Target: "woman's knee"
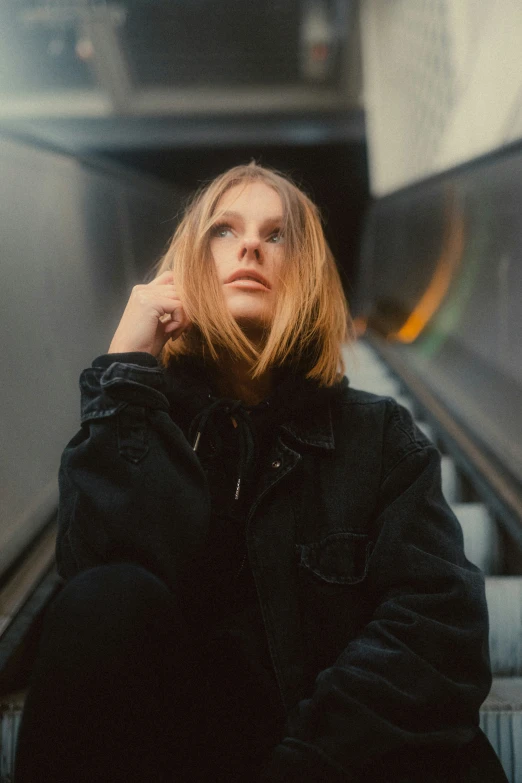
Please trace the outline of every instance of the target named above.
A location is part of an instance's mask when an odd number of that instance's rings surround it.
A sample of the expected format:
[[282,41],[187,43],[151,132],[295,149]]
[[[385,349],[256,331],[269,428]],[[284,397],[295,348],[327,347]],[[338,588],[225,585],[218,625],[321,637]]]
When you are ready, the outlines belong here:
[[50,648],[57,654],[66,657],[77,651],[83,659],[92,650],[103,650],[105,655],[124,655],[126,647],[131,655],[138,649],[168,642],[170,635],[174,633],[182,639],[185,631],[183,620],[174,597],[163,582],[140,565],[131,563],[115,563],[95,567],[81,572],[66,583],[47,611],[41,641],[41,648],[44,652]]
[[80,572],[66,583],[53,605],[54,609],[72,601],[86,609],[95,601],[118,603],[122,599],[131,597],[139,601],[168,600],[170,596],[170,592],[164,583],[152,573],[139,564],[130,562],[115,562],[94,567]]

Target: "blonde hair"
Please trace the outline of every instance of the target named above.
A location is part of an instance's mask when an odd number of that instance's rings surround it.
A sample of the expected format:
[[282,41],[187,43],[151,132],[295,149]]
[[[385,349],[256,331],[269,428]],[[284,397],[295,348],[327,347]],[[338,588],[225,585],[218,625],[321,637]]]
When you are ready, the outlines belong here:
[[[293,364],[302,368],[308,378],[316,379],[323,386],[330,386],[344,374],[345,367],[341,351],[342,345],[355,342],[355,331],[334,259],[324,236],[319,209],[287,176],[253,162],[233,167],[199,189],[191,199],[164,255],[154,267],[153,276],[172,270],[178,294],[193,327],[176,340],[168,340],[158,358],[165,367],[180,354],[198,354],[218,364],[220,351],[225,351],[252,364],[251,374],[254,379],[271,367]],[[280,196],[283,207],[283,225],[285,262],[282,266],[280,285],[272,323],[266,329],[262,348],[257,347],[249,340],[228,311],[210,251],[211,228],[222,213],[215,208],[223,194],[235,185],[261,182],[272,188]]]

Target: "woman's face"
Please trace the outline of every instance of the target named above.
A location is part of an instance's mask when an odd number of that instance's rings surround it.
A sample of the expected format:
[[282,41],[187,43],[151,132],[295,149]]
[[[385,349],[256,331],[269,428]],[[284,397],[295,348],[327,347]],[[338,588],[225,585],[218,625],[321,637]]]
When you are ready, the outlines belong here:
[[229,311],[248,336],[254,339],[272,322],[281,266],[284,254],[284,239],[281,232],[283,213],[281,198],[271,187],[259,182],[253,182],[246,185],[242,184],[233,187],[224,193],[217,205],[217,210],[225,209],[226,213],[216,220],[211,230],[210,248]]

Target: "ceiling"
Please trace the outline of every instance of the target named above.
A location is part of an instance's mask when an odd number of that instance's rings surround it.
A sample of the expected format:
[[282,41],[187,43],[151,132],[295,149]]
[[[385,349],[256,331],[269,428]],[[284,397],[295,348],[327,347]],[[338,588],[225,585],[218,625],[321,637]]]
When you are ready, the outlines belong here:
[[360,139],[364,137],[361,88],[357,2],[348,0],[118,0],[0,0],[0,127],[40,137],[81,151],[99,142],[106,148],[149,146],[226,143],[267,139],[303,143]]

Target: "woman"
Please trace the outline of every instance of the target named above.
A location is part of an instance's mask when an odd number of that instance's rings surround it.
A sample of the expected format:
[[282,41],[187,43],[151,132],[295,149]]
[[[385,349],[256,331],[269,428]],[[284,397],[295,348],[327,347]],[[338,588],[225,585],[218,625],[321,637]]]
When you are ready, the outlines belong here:
[[452,781],[505,780],[500,765],[478,725],[478,709],[489,691],[488,624],[482,573],[464,558],[460,526],[441,494],[439,453],[394,400],[351,389],[342,373],[341,346],[354,337],[335,263],[325,241],[316,206],[284,176],[253,163],[231,169],[201,190],[190,204],[152,281],[134,288],[108,351],[81,374],[82,428],[65,448],[60,469],[58,568],[67,583],[49,611],[20,734],[16,780],[124,781]]

